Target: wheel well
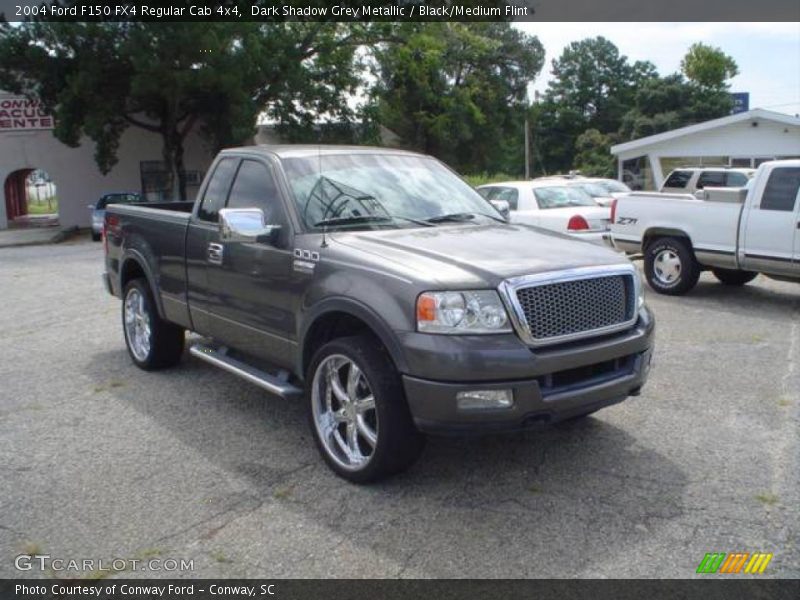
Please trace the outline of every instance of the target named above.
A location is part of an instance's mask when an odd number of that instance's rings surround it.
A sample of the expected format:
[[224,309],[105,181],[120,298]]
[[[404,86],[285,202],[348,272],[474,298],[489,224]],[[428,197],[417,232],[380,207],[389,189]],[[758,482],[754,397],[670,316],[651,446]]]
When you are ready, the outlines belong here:
[[134,279],[141,278],[146,279],[146,273],[138,261],[133,259],[127,259],[124,263],[121,269],[120,278],[120,291],[122,294],[127,283]]
[[371,336],[385,351],[385,347],[379,337],[365,321],[349,313],[338,311],[324,313],[312,324],[305,336],[303,346],[301,372],[303,377],[315,351],[324,344],[336,338],[366,334]]
[[690,249],[693,253],[693,246],[690,237],[685,232],[676,229],[662,228],[655,228],[646,231],[642,241],[642,250],[645,251],[651,242],[655,239],[662,237],[671,237],[684,239],[689,245]]

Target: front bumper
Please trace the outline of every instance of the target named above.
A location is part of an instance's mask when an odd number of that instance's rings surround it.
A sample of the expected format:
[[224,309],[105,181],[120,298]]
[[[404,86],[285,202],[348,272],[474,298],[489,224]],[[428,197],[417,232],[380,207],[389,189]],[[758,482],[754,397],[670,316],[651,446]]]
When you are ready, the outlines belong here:
[[[422,431],[433,433],[489,432],[519,430],[553,423],[620,402],[631,395],[637,395],[648,378],[654,344],[654,319],[645,311],[634,329],[608,337],[569,344],[559,348],[531,350],[517,339],[517,344],[508,344],[504,353],[496,346],[473,346],[473,355],[462,345],[458,355],[434,363],[446,378],[430,377],[431,371],[403,375],[403,382],[409,407],[417,427]],[[506,408],[460,410],[457,400],[458,391],[512,389],[514,397],[513,406]],[[452,362],[460,363],[457,378]],[[418,359],[418,349],[410,355]]]

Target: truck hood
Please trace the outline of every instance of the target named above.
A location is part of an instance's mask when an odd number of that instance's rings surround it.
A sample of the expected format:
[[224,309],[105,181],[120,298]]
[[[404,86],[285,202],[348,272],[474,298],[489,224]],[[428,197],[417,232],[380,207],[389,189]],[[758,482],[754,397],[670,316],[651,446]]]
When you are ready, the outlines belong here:
[[398,275],[442,285],[494,287],[509,277],[594,265],[624,264],[628,260],[612,250],[561,234],[522,224],[497,224],[480,225],[468,224],[445,225],[428,228],[338,233],[329,236],[341,254],[358,253],[362,260],[372,258],[381,269],[394,269]]

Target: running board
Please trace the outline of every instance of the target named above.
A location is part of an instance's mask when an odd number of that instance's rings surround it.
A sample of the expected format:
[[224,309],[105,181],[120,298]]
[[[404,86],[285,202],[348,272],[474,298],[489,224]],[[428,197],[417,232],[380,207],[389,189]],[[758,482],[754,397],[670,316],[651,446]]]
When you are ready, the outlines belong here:
[[194,344],[189,349],[190,354],[202,360],[231,373],[273,394],[286,398],[293,398],[302,395],[301,389],[282,379],[227,355],[224,349],[218,350],[202,344]]

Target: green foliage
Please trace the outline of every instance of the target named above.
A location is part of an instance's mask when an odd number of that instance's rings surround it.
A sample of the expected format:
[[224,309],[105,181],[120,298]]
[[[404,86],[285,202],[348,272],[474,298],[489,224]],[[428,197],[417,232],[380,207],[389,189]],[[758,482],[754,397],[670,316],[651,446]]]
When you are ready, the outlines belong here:
[[481,185],[498,182],[515,180],[520,179],[520,175],[513,175],[506,173],[496,173],[492,174],[486,173],[480,173],[476,174],[468,175],[463,176],[467,183],[473,187],[477,187]]
[[535,124],[536,144],[542,156],[538,171],[564,171],[572,168],[575,158],[576,140],[586,129],[595,129],[604,133],[615,132],[620,126],[624,116],[631,106],[638,87],[648,80],[656,76],[655,68],[651,63],[639,61],[631,63],[626,56],[620,54],[615,45],[604,37],[597,37],[571,43],[552,64],[553,81],[549,85],[542,102],[532,109],[532,120]]
[[116,164],[120,135],[131,125],[161,135],[163,160],[177,180],[177,192],[182,199],[186,196],[182,146],[189,132],[199,127],[214,149],[243,142],[253,134],[257,116],[263,111],[290,130],[309,130],[318,115],[325,114],[332,120],[352,118],[346,100],[359,82],[356,70],[355,49],[383,27],[329,23],[62,23],[30,22],[0,30],[0,53],[5,57],[0,67],[0,87],[40,98],[56,119],[55,135],[67,145],[77,146],[84,135],[95,142],[97,164],[104,174]]
[[612,156],[602,156],[613,143],[639,138],[729,114],[732,104],[726,81],[738,72],[736,63],[718,49],[695,43],[689,50],[682,63],[683,72],[660,77],[649,62],[629,62],[609,40],[598,37],[571,43],[553,63],[554,79],[549,86],[542,101],[531,108],[537,158],[536,171],[556,172],[576,168],[597,174],[614,172]]
[[463,171],[496,171],[514,165],[521,171],[523,167],[523,125],[525,113],[527,85],[540,71],[545,53],[537,38],[526,35],[504,23],[416,23],[401,25],[395,33],[402,43],[384,45],[375,50],[377,81],[372,91],[379,121],[398,135],[406,146],[436,156]]
[[689,49],[681,63],[681,70],[690,81],[702,87],[717,89],[726,89],[726,81],[739,73],[738,66],[732,57],[728,56],[720,49],[701,43],[695,43]]
[[578,136],[575,146],[576,148],[575,167],[585,176],[612,178],[616,177],[616,166],[614,157],[610,154],[610,148],[614,140],[613,136],[603,134],[596,129],[588,129]]

